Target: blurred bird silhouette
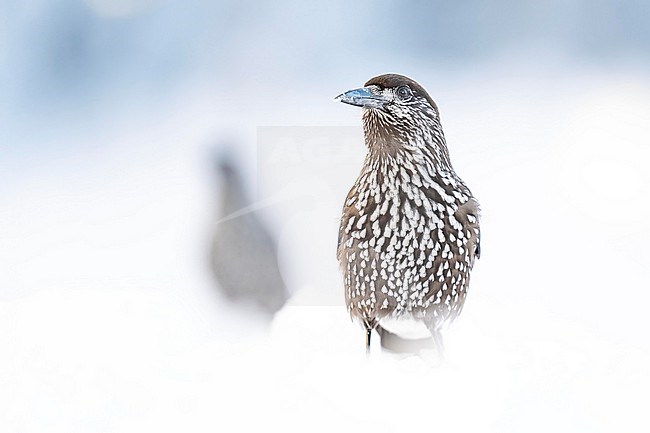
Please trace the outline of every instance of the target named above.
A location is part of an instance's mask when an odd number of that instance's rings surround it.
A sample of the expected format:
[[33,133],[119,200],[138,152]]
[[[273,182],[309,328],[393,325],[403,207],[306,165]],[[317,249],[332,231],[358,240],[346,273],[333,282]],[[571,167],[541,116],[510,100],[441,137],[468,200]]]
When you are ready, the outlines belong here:
[[275,313],[284,305],[288,298],[288,291],[279,269],[276,242],[256,211],[258,207],[249,201],[242,179],[241,170],[234,159],[231,152],[222,152],[217,156],[216,167],[220,189],[220,215],[216,222],[211,254],[211,265],[220,287],[225,296],[233,301],[256,304],[263,310],[271,314]]

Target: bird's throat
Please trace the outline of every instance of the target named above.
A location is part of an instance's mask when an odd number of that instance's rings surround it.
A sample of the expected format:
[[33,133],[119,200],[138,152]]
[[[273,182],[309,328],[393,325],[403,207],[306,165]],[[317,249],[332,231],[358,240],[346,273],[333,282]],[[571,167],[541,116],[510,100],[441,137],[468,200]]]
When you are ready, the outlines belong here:
[[417,165],[429,166],[435,171],[453,171],[450,160],[448,150],[442,128],[438,120],[427,118],[412,122],[400,122],[380,110],[364,110],[363,119],[363,126],[365,143],[368,149],[369,160],[381,164],[392,163],[396,159],[409,161]]

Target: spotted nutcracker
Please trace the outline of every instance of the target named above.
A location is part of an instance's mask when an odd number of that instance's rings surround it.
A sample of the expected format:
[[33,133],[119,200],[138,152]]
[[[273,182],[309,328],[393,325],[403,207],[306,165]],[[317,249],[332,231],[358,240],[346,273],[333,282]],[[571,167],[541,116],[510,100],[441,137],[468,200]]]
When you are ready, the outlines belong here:
[[361,323],[366,330],[366,346],[369,350],[372,329],[376,329],[381,335],[399,322],[414,322],[424,325],[433,338],[436,349],[442,350],[441,328],[452,321],[461,311],[467,294],[470,272],[480,253],[479,204],[463,181],[453,169],[441,125],[438,107],[422,86],[410,78],[395,74],[386,74],[370,79],[364,87],[343,93],[336,98],[342,102],[361,107],[365,141],[368,151],[360,174],[345,200],[339,232],[337,255],[344,277],[346,303],[352,318]]

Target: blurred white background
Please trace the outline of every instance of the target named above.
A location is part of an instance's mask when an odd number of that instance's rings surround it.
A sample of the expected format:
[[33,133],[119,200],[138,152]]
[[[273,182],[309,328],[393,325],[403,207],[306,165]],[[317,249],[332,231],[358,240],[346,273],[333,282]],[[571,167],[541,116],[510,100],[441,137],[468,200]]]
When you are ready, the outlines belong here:
[[[249,431],[254,428],[282,431],[528,431],[649,431],[645,412],[650,387],[649,286],[650,196],[650,4],[644,1],[446,2],[282,2],[266,3],[152,0],[1,0],[0,5],[0,349],[0,430],[22,432]],[[364,156],[359,111],[332,101],[334,96],[386,71],[401,73],[418,80],[438,103],[454,166],[483,204],[483,246],[464,313],[447,335],[447,363],[435,369],[415,357],[400,359],[377,351],[365,358],[362,331],[347,318],[335,256],[338,219],[342,203]],[[219,196],[213,169],[214,150],[225,140],[234,140],[252,199],[275,204],[261,209],[277,240],[282,272],[294,296],[270,323],[247,307],[234,305],[222,298],[206,264]]]

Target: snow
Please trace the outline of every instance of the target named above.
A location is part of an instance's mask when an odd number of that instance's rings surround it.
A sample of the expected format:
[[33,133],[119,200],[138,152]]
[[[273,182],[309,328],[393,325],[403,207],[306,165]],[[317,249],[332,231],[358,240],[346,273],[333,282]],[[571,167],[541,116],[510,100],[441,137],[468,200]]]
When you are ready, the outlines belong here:
[[288,307],[275,318],[270,335],[232,319],[221,333],[210,328],[217,320],[199,314],[173,297],[139,291],[116,293],[43,294],[3,304],[2,319],[14,325],[3,337],[3,347],[8,348],[3,359],[3,425],[19,431],[137,431],[143,429],[209,431],[219,427],[240,431],[263,429],[330,431],[334,429],[370,428],[375,431],[402,431],[433,426],[451,431],[577,430],[596,431],[644,431],[640,417],[648,384],[646,352],[600,337],[569,321],[519,305],[502,305],[477,294],[474,304],[484,307],[469,309],[448,338],[447,362],[435,369],[416,357],[399,358],[374,350],[368,359],[364,353],[362,331],[350,323],[343,307]]

